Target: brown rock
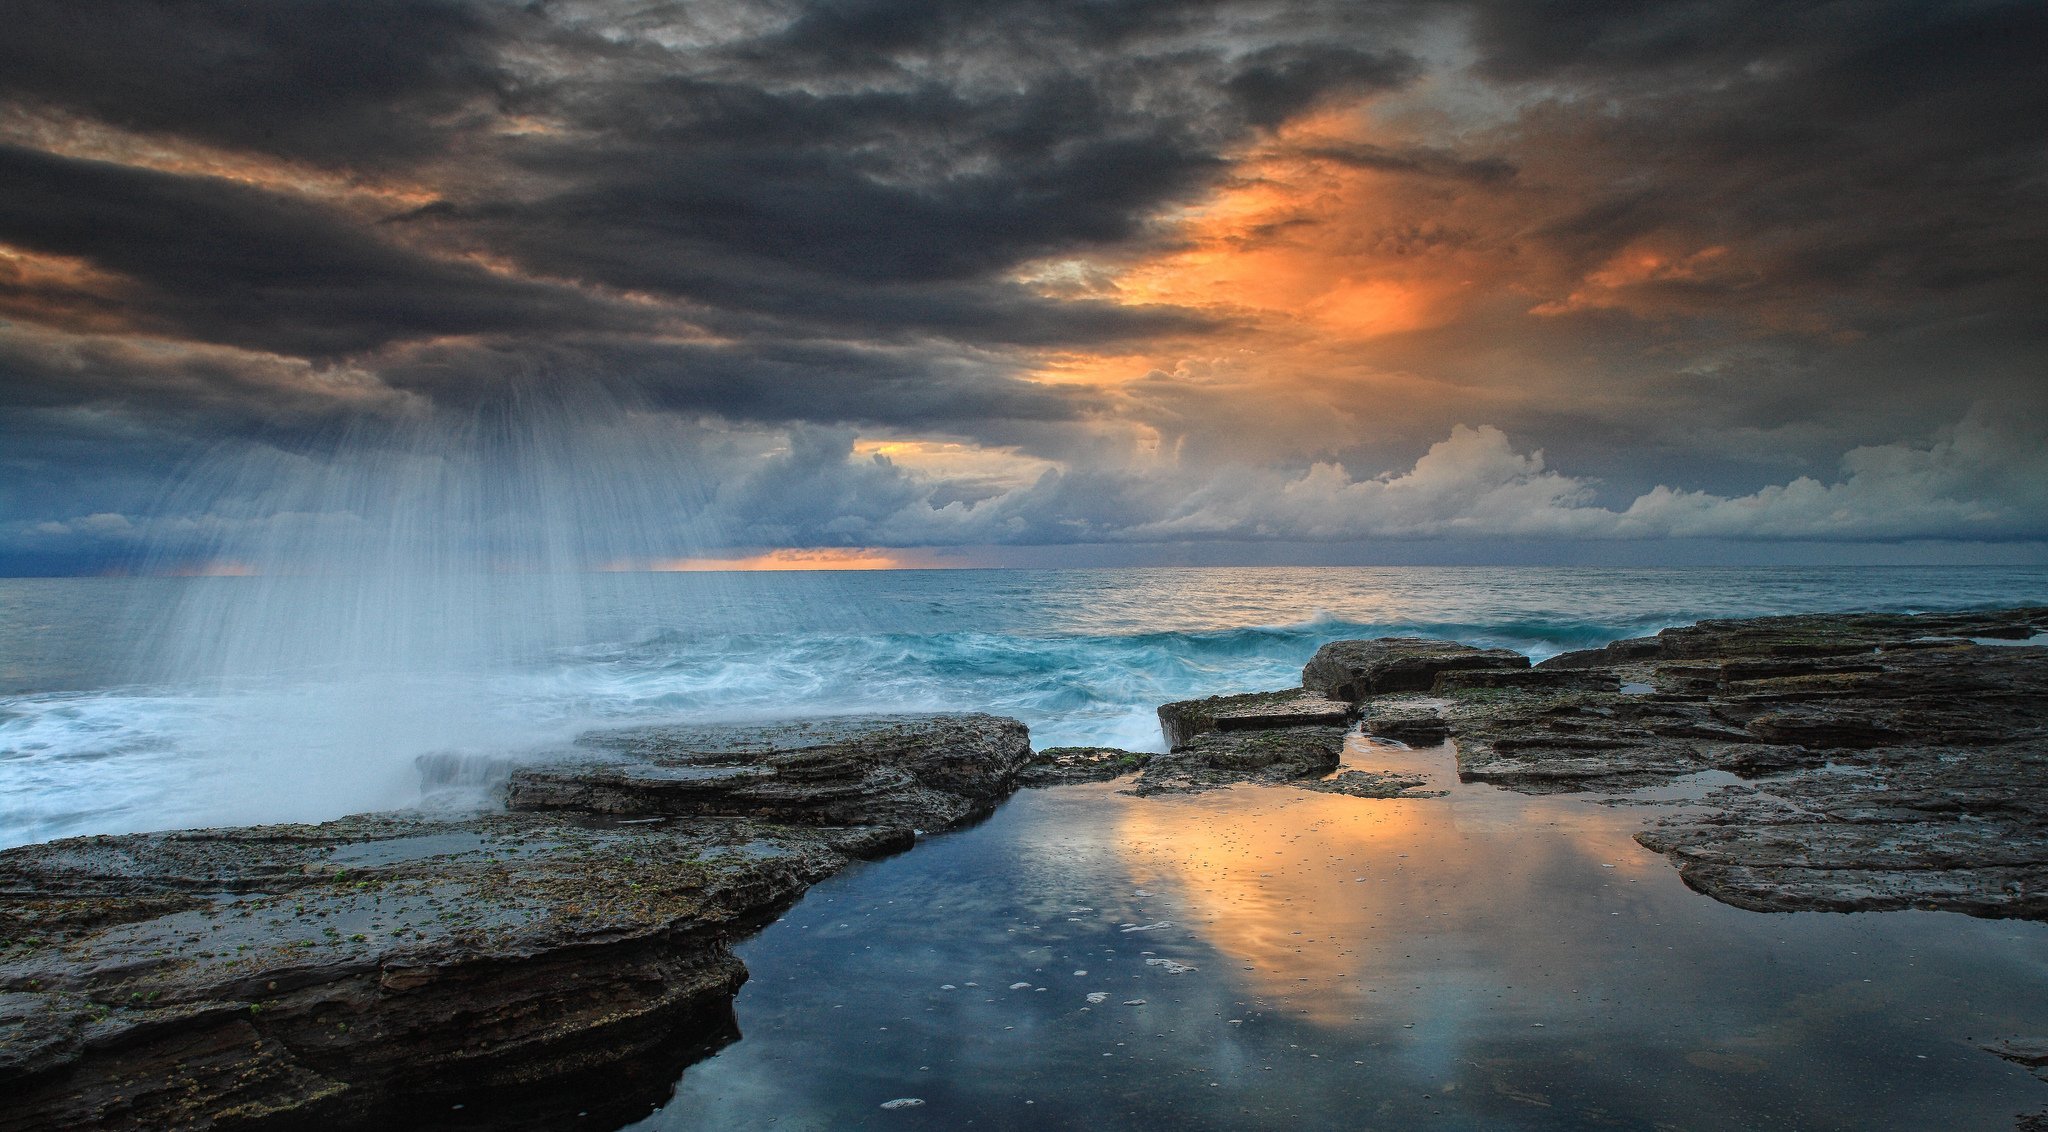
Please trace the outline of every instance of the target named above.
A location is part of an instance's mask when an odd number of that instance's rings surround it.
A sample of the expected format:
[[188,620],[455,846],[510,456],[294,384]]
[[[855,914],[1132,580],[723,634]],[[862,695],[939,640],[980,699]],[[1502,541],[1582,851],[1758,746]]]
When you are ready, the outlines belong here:
[[1046,748],[1037,753],[1018,776],[1018,786],[1036,787],[1111,780],[1139,770],[1149,756],[1114,748],[1088,747]]

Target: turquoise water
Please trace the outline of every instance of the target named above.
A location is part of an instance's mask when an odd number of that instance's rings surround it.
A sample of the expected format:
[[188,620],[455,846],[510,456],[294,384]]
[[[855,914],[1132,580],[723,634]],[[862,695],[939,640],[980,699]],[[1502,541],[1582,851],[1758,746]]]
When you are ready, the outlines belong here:
[[[1843,609],[1919,610],[2048,603],[2048,571],[2036,568],[1641,569],[1409,567],[606,575],[565,587],[548,578],[494,575],[455,590],[514,629],[567,590],[586,606],[546,649],[443,648],[423,663],[418,652],[351,651],[344,666],[323,645],[352,621],[376,622],[377,608],[333,610],[320,579],[0,579],[0,846],[75,834],[266,820],[310,820],[420,802],[412,760],[429,751],[511,752],[564,741],[585,727],[662,719],[729,720],[874,711],[984,710],[1024,719],[1039,746],[1091,743],[1156,750],[1158,703],[1213,692],[1291,685],[1318,644],[1339,637],[1413,633],[1518,649],[1536,658],[1709,617]],[[190,609],[232,611],[261,595],[261,662],[223,671],[164,663],[194,631]],[[241,642],[229,638],[191,655],[231,654]],[[355,586],[350,600],[375,604],[377,586]]]

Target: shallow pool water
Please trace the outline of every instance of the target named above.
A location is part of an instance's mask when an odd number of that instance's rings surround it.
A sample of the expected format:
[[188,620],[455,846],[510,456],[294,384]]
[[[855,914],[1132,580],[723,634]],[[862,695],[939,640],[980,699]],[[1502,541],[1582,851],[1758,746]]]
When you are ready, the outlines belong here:
[[674,1097],[637,1129],[1015,1128],[2010,1129],[2017,1114],[2048,1107],[2048,1085],[1978,1047],[1988,1039],[2048,1032],[2048,925],[1929,913],[1748,913],[1694,893],[1630,834],[1709,783],[1617,798],[1528,796],[1454,781],[1447,749],[1413,752],[1355,741],[1346,761],[1365,768],[1430,771],[1446,797],[1371,801],[1283,787],[1135,799],[1116,783],[1025,791],[985,822],[827,880],[739,951],[753,974],[735,1006],[743,1038],[685,1072]]

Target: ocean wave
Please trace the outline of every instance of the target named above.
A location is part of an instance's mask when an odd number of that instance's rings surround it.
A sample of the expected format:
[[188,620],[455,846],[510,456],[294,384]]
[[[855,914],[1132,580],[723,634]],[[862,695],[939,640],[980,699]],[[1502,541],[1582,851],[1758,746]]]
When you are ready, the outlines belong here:
[[1290,687],[1321,644],[1348,637],[1419,636],[1513,649],[1537,659],[1708,617],[1841,608],[1944,608],[2043,599],[2048,572],[1343,571],[948,573],[836,580],[726,579],[710,590],[684,576],[670,589],[597,610],[588,641],[484,669],[368,672],[322,683],[281,676],[241,686],[123,686],[0,697],[0,845],[73,834],[230,822],[317,819],[419,801],[418,756],[491,759],[569,741],[585,728],[658,721],[733,721],[874,712],[983,711],[1016,717],[1031,726],[1034,744],[1159,749],[1158,704],[1217,693]]

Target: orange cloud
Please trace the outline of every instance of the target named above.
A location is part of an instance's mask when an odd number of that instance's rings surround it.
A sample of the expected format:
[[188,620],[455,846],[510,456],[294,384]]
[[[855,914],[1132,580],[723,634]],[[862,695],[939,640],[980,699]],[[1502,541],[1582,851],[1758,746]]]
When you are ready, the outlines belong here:
[[80,257],[44,253],[0,243],[0,316],[10,316],[76,331],[102,331],[127,329],[113,305],[116,298],[132,284],[126,277],[102,269]]
[[1322,113],[1290,126],[1269,142],[1241,156],[1231,180],[1209,198],[1172,220],[1170,248],[1152,257],[1120,265],[1071,261],[1036,265],[1022,278],[1049,293],[1071,294],[1079,281],[1092,281],[1090,292],[1128,304],[1169,304],[1192,307],[1251,322],[1265,332],[1328,339],[1363,340],[1439,324],[1456,314],[1472,274],[1489,266],[1463,250],[1458,236],[1437,217],[1462,194],[1392,158],[1361,162],[1345,156],[1362,150],[1377,155],[1397,152],[1393,147],[1370,144],[1377,129],[1361,111]]
[[1062,259],[1031,264],[1017,279],[1049,296],[1195,309],[1215,320],[1207,333],[1169,335],[1106,352],[1060,351],[1035,358],[1033,380],[1112,391],[1126,399],[1117,415],[1159,429],[1162,448],[1196,459],[1222,458],[1258,462],[1381,444],[1407,444],[1419,430],[1438,431],[1432,407],[1457,402],[1468,415],[1490,416],[1489,399],[1514,395],[1513,388],[1460,388],[1401,354],[1421,335],[1453,324],[1504,288],[1519,293],[1518,310],[1527,310],[1533,295],[1565,293],[1528,284],[1512,235],[1522,222],[1500,188],[1505,168],[1418,147],[1362,107],[1320,113],[1289,126],[1238,156],[1232,177],[1205,199],[1168,218],[1155,252],[1135,258]]

